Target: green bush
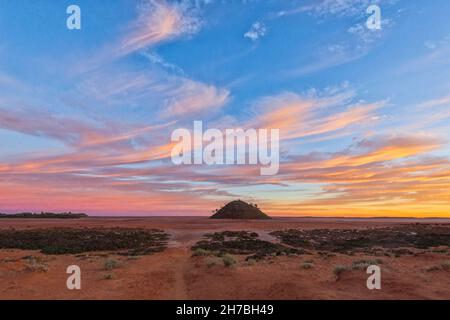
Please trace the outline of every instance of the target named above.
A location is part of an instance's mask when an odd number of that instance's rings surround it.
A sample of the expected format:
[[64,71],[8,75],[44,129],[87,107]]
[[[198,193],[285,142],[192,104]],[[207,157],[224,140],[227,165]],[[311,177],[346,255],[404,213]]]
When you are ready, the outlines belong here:
[[436,271],[444,270],[445,271],[450,271],[450,261],[446,261],[438,265],[433,265],[426,268],[425,271],[429,272]]
[[441,266],[443,270],[450,271],[450,261],[447,261],[443,263],[442,262]]
[[33,256],[29,256],[24,259],[27,260],[26,269],[29,272],[46,272],[48,271],[48,267],[47,265],[42,258]]
[[112,280],[114,278],[112,274],[107,274],[103,276],[103,279],[106,280]]
[[305,262],[304,263],[303,262],[301,266],[302,268],[303,269],[311,269],[314,265],[313,263]]
[[352,269],[355,270],[364,270],[368,268],[369,266],[374,265],[379,265],[383,263],[384,262],[380,259],[368,260],[361,259],[363,260],[359,260],[353,261],[352,265]]
[[222,257],[223,262],[226,267],[230,267],[236,263],[235,259],[231,256],[227,254]]
[[337,281],[339,279],[342,273],[348,270],[349,269],[345,266],[342,265],[338,265],[334,267],[333,272],[336,277]]
[[246,260],[248,266],[252,266],[256,264],[257,262],[257,260],[253,259],[250,259]]
[[207,258],[206,264],[208,268],[210,268],[217,265],[218,261],[218,258],[210,257],[211,258]]
[[193,251],[193,256],[209,256],[211,253],[207,250],[200,248],[198,248]]
[[104,263],[104,269],[107,270],[112,270],[120,267],[120,263],[117,261],[113,259],[106,259]]

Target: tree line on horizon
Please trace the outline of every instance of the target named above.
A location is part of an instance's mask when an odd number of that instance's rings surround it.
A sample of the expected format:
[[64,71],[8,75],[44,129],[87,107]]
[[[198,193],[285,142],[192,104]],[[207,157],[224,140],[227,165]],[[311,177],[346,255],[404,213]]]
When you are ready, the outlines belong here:
[[76,219],[81,218],[88,217],[88,215],[84,213],[80,213],[64,212],[60,213],[46,212],[35,213],[29,212],[20,212],[22,213],[8,214],[4,213],[0,213],[0,218],[50,218],[71,219]]

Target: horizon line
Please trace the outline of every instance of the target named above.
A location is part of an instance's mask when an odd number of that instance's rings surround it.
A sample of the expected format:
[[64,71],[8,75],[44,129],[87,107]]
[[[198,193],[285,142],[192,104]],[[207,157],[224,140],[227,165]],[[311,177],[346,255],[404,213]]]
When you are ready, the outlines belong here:
[[[69,213],[74,214],[84,214],[88,217],[81,217],[77,219],[96,218],[107,218],[111,219],[128,218],[209,218],[212,216],[206,215],[102,215],[90,214],[83,212],[51,212],[47,211],[33,212],[28,212],[24,211],[22,212],[12,213],[8,213],[0,212],[0,214],[13,215],[23,213],[27,213],[38,214],[42,213],[67,214]],[[450,220],[450,217],[441,217],[437,216],[427,217],[399,216],[329,216],[309,215],[287,216],[277,216],[279,215],[271,216],[269,214],[269,217],[274,219],[278,218],[285,219],[293,218],[314,219],[379,219],[377,220],[386,219],[396,219],[433,220],[437,220],[441,219]],[[54,218],[42,218],[45,219],[59,219],[56,217]],[[237,219],[223,219],[226,220],[239,220]],[[26,218],[17,218],[20,219],[28,219]],[[244,220],[252,220],[250,219],[241,219]]]

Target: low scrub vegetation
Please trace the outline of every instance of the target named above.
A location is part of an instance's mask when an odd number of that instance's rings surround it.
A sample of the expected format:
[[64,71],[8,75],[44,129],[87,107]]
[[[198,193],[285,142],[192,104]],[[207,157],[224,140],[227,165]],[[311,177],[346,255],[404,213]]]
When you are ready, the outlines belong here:
[[48,266],[42,258],[33,256],[28,256],[23,258],[26,262],[26,266],[25,270],[28,272],[47,272],[48,270]]
[[21,230],[0,230],[0,249],[10,249],[39,250],[43,253],[48,254],[77,254],[96,251],[112,251],[118,254],[129,255],[144,255],[165,250],[168,235],[160,230],[126,229],[119,228],[111,229],[67,229],[43,229]]
[[4,214],[0,213],[0,220],[1,218],[8,219],[6,218],[25,219],[76,219],[89,217],[86,214],[82,213],[62,212],[64,213],[43,212],[39,213],[23,212],[22,213],[10,214]]
[[337,281],[338,280],[339,280],[343,272],[347,271],[350,269],[346,266],[342,265],[338,265],[333,268],[333,273],[335,276]]
[[446,261],[442,263],[437,265],[433,265],[426,268],[425,271],[429,272],[438,271],[450,271],[450,261]]
[[367,270],[368,267],[372,265],[379,265],[383,263],[384,262],[380,259],[371,259],[367,260],[361,259],[363,260],[359,260],[353,261],[352,265],[352,269],[355,270]]
[[114,276],[111,274],[107,274],[103,276],[103,280],[110,280],[114,279]]
[[213,255],[221,257],[227,254],[246,255],[246,260],[260,260],[270,256],[293,255],[303,254],[304,250],[286,247],[284,245],[261,240],[257,233],[244,231],[227,231],[223,232],[215,233],[205,235],[205,240],[200,241],[194,246],[192,248],[194,256],[202,256]]
[[104,269],[107,270],[111,270],[119,268],[120,266],[121,265],[119,261],[109,258],[104,261]]
[[301,264],[301,268],[306,270],[309,269],[313,268],[314,264],[309,262],[304,262]]
[[222,259],[223,262],[226,267],[230,267],[234,265],[235,263],[236,265],[236,260],[230,255],[227,254],[223,256]]
[[368,254],[373,253],[377,255],[385,254],[391,256],[413,255],[415,253],[407,248],[423,249],[438,248],[442,252],[448,252],[443,247],[450,247],[450,226],[431,224],[415,224],[413,225],[405,225],[393,227],[362,229],[330,229],[298,230],[294,229],[272,232],[271,235],[275,236],[284,244],[298,248],[329,252],[335,252],[349,254],[353,255],[357,252],[362,252]]

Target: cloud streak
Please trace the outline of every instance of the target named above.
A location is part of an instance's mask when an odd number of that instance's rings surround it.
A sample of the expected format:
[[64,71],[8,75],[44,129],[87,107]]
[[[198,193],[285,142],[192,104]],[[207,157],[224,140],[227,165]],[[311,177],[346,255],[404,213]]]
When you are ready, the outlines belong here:
[[[352,94],[351,92],[340,93],[325,97],[306,97],[290,92],[286,92],[279,95],[261,99],[256,105],[257,115],[256,120],[252,125],[255,127],[263,127],[280,129],[282,139],[292,139],[303,138],[311,136],[335,133],[337,131],[349,128],[353,126],[368,125],[374,122],[374,118],[376,110],[382,108],[385,102],[379,102],[370,104],[360,103],[352,105],[345,105]],[[339,106],[341,111],[337,111],[329,112],[330,109],[339,110]]]
[[195,7],[189,6],[187,2],[167,2],[163,0],[149,0],[140,5],[139,10],[139,16],[136,22],[131,28],[132,30],[128,35],[123,38],[115,50],[115,56],[121,56],[126,55],[144,48],[150,47],[162,42],[175,39],[182,36],[188,36],[196,33],[200,29],[201,23],[198,13]]

